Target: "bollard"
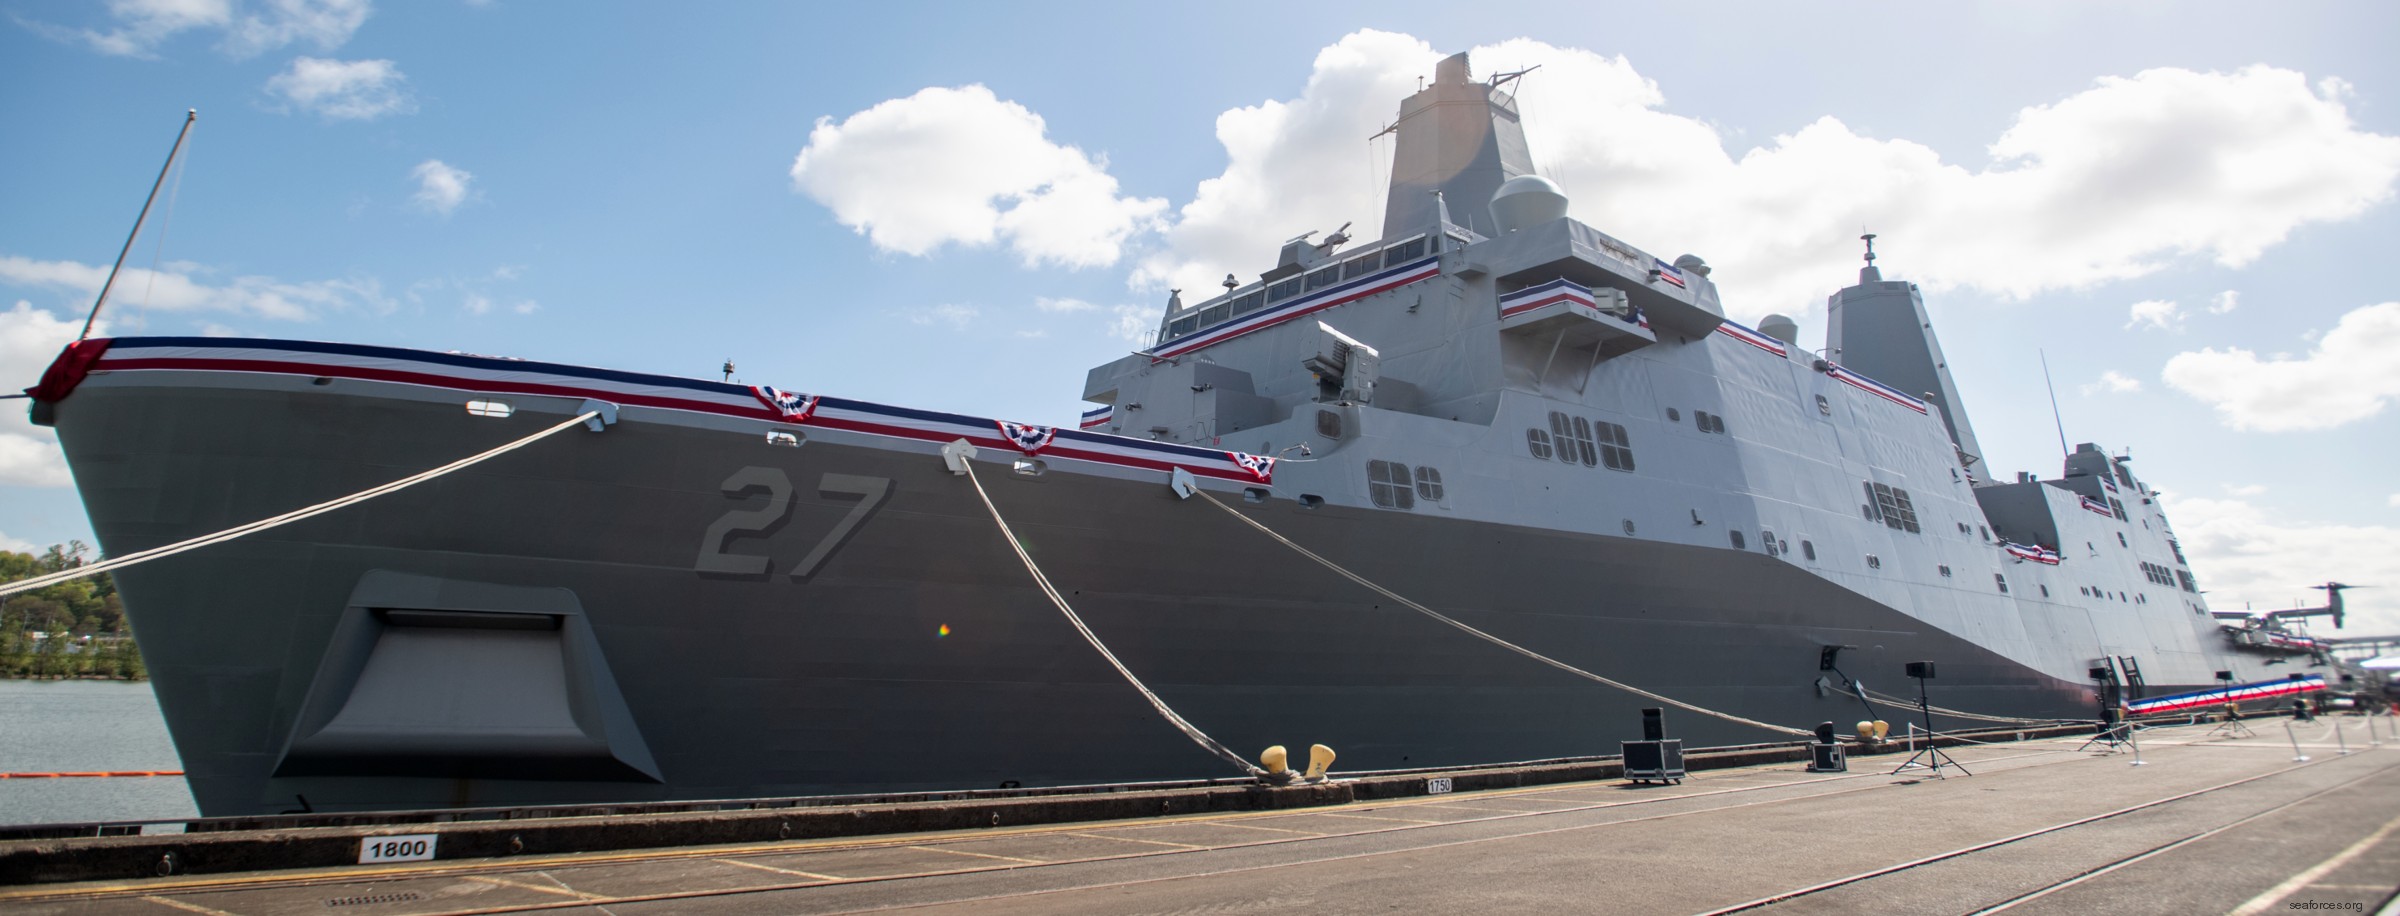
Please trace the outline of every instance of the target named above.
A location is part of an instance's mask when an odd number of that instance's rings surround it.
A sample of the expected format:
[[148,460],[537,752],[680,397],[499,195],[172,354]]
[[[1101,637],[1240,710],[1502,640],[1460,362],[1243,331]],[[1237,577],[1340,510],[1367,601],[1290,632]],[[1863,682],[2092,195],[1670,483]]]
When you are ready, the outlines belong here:
[[2127,737],[2127,743],[2131,746],[2134,758],[2129,766],[2138,767],[2147,765],[2141,757],[2141,753],[2136,734],[2129,730]]
[[2342,733],[2342,721],[2338,718],[2334,718],[2334,732],[2339,750],[2338,755],[2345,756],[2350,753],[2346,745],[2346,740]]
[[2301,752],[2296,736],[2291,727],[2290,720],[2284,722],[2287,733],[2287,738],[2290,740],[2295,753],[2294,762],[2307,762],[2310,758]]

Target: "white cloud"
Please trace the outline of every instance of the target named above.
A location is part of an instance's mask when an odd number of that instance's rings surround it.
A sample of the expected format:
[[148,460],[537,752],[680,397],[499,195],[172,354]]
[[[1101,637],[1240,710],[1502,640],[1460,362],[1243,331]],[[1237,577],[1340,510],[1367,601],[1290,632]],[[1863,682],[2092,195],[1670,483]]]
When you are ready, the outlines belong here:
[[[1472,51],[1479,73],[1542,66],[1515,85],[1534,162],[1569,193],[1575,217],[1668,258],[1689,250],[1707,256],[1737,318],[1812,309],[1848,277],[1861,224],[1881,233],[1886,265],[1933,289],[1963,286],[2014,297],[2149,274],[2179,258],[2206,257],[2230,267],[2247,263],[2301,225],[2349,218],[2390,197],[2400,169],[2400,139],[2359,130],[2338,93],[2312,88],[2301,73],[2261,66],[2220,74],[2165,68],[2100,79],[2086,91],[2020,111],[1989,146],[1989,165],[1951,163],[1920,142],[1865,137],[1827,116],[1749,149],[1730,148],[1722,132],[1703,120],[1667,112],[1664,93],[1623,58],[1516,39]],[[1440,55],[1409,36],[1361,30],[1322,50],[1299,97],[1227,111],[1216,124],[1230,163],[1179,210],[1165,250],[1141,261],[1137,286],[1206,289],[1227,271],[1261,270],[1282,238],[1354,219],[1372,236],[1380,225],[1383,189],[1359,178],[1359,139],[1379,130]],[[1452,214],[1490,226],[1479,202],[1453,202]],[[1382,145],[1374,169],[1387,170],[1391,147]]]
[[[77,316],[60,317],[20,300],[9,311],[0,311],[0,366],[8,367],[7,378],[0,379],[0,385],[13,391],[32,386],[65,345],[76,338],[82,327]],[[0,485],[55,487],[70,485],[71,479],[51,429],[32,425],[21,401],[11,401],[6,409],[0,409]],[[103,333],[105,322],[94,333]]]
[[2226,290],[2213,296],[2206,310],[2211,314],[2225,314],[2235,310],[2238,306],[2239,292],[2234,290]]
[[41,550],[31,542],[8,535],[4,532],[0,532],[0,550],[28,554],[38,554]]
[[2129,310],[2130,319],[2124,328],[2132,329],[2142,325],[2161,330],[2180,331],[2185,314],[2176,302],[2164,300],[2145,300],[2133,304]]
[[[2318,602],[2323,594],[2305,586],[2330,581],[2380,583],[2400,581],[2400,528],[2365,525],[2310,524],[2238,499],[2175,498],[2167,501],[2175,529],[2214,610],[2240,610],[2247,603],[2259,610],[2289,608],[2297,601]],[[2350,618],[2342,634],[2400,631],[2400,605],[2382,591],[2344,593]],[[2321,635],[2332,633],[2329,621],[2311,620],[2311,628]]]
[[[209,272],[196,264],[176,263],[161,271],[130,267],[121,273],[111,293],[110,309],[144,308],[162,311],[223,311],[281,320],[306,320],[321,312],[360,309],[383,312],[393,305],[373,279],[328,280],[292,283],[261,276],[241,276],[222,284],[212,284],[200,278]],[[38,261],[17,256],[0,255],[0,285],[54,289],[87,298],[96,296],[106,278],[109,268],[66,261]]]
[[2400,398],[2400,301],[2358,308],[2344,315],[2304,357],[2292,358],[2280,353],[2262,361],[2254,352],[2237,347],[2179,353],[2166,363],[2162,377],[2173,387],[2216,408],[2223,423],[2234,429],[2269,432],[2333,428],[2378,414],[2388,400]]
[[420,185],[412,199],[420,208],[446,216],[455,211],[471,194],[472,174],[449,165],[437,159],[429,159],[414,168],[410,174]]
[[1101,307],[1093,303],[1072,298],[1037,297],[1035,301],[1036,308],[1040,311],[1048,313],[1071,313],[1095,311]]
[[909,310],[902,314],[912,324],[923,326],[946,324],[954,330],[964,331],[981,312],[976,306],[952,304],[943,304]]
[[2387,498],[2387,506],[2393,508],[2400,508],[2400,493],[2396,493]]
[[1166,201],[1121,196],[1104,160],[1047,140],[1044,119],[1015,102],[1000,100],[983,85],[926,88],[907,98],[887,100],[838,122],[820,117],[790,171],[796,190],[832,210],[838,221],[867,236],[878,249],[923,256],[948,243],[982,247],[1003,241],[1029,266],[1052,264],[1076,268],[1115,264],[1130,237],[1154,227]]
[[2105,370],[2096,382],[2080,385],[2080,392],[2088,397],[2098,393],[2107,393],[2112,394],[2137,392],[2141,390],[2141,381],[2113,370]]
[[1109,337],[1123,341],[1135,348],[1147,347],[1154,343],[1158,325],[1158,310],[1134,305],[1120,305],[1112,307],[1108,326]]
[[294,108],[332,120],[369,120],[386,115],[414,111],[414,101],[404,88],[406,78],[390,59],[343,61],[302,56],[294,59],[288,69],[268,79],[265,90]]
[[239,16],[232,0],[111,0],[106,5],[114,26],[105,30],[78,30],[35,24],[36,30],[55,39],[84,42],[104,54],[151,58],[162,43],[181,33],[198,30],[220,30],[219,50],[234,58],[246,58],[302,41],[327,52],[347,42],[372,12],[369,0],[256,0]]
[[2266,486],[2258,484],[2234,485],[2227,484],[2221,486],[2228,494],[2238,497],[2252,497],[2260,495],[2268,491]]

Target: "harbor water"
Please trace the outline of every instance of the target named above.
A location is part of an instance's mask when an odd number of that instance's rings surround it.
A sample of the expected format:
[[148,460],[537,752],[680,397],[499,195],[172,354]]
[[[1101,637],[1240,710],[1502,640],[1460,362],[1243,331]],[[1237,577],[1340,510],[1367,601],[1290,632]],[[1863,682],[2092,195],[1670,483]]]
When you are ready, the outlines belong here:
[[[150,682],[83,680],[0,680],[0,773],[182,770]],[[0,778],[0,825],[197,817],[197,807],[183,777]]]

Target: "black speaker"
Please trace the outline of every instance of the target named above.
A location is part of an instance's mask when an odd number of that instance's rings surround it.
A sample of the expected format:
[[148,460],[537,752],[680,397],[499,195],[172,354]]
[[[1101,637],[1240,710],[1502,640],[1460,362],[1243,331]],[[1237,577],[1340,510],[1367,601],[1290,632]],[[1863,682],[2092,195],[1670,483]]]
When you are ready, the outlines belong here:
[[1807,769],[1811,772],[1847,772],[1845,747],[1837,743],[1815,743],[1810,745],[1811,759]]
[[2219,670],[2214,673],[2216,679],[2220,681],[2229,682],[2234,679],[2233,671],[2225,670]]
[[1911,678],[1932,679],[1936,677],[1936,667],[1934,662],[1930,661],[1906,662],[1906,676]]
[[1665,739],[1663,723],[1663,708],[1644,708],[1642,712],[1644,741],[1661,741]]
[[1828,721],[1822,723],[1815,728],[1816,742],[1822,744],[1836,743],[1836,729],[1834,723]]
[[1620,742],[1624,777],[1635,782],[1680,782],[1686,775],[1681,739],[1667,739],[1632,742]]

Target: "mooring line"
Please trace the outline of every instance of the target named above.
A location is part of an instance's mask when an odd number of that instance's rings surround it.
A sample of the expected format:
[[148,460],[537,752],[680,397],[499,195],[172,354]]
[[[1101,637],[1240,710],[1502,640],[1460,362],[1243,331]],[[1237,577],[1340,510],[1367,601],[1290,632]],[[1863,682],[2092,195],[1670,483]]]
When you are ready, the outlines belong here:
[[169,545],[141,551],[49,574],[0,585],[0,596],[7,596],[126,567],[226,541],[319,515],[416,485],[510,452],[602,415],[596,410],[586,412],[536,433],[472,456],[372,488],[307,507]]
[[1639,696],[1709,717],[1787,735],[1810,736],[1813,732],[1763,722],[1685,702],[1605,677],[1523,647],[1445,615],[1385,588],[1313,552],[1227,505],[1204,490],[1194,490],[1199,496],[1235,518],[1334,572],[1389,599],[1458,630],[1552,667]]
[[1084,622],[1050,581],[1013,531],[994,504],[974,471],[972,458],[959,462],[980,499],[1010,546],[1042,591],[1092,647],[1171,724],[1204,749],[1225,760],[1249,775],[1262,776],[1265,772],[1179,715],[1129,669]]

